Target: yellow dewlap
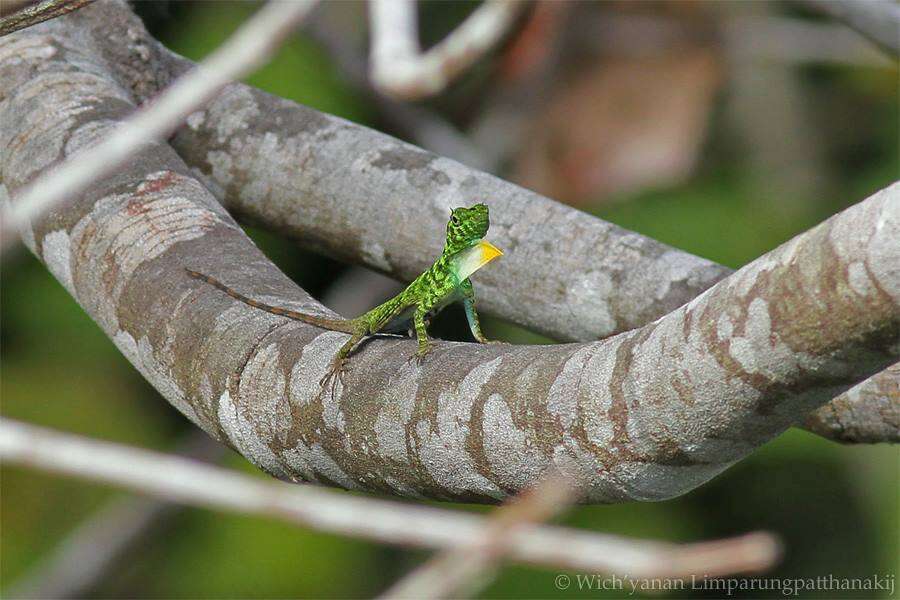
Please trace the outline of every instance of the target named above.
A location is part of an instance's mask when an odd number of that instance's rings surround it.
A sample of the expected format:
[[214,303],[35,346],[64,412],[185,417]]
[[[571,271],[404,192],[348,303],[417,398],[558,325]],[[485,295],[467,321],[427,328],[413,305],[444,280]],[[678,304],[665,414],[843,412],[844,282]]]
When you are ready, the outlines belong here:
[[491,261],[498,257],[503,255],[502,251],[497,248],[485,240],[481,240],[479,243],[472,247],[462,251],[454,258],[453,267],[459,280],[461,281],[467,278],[476,271]]

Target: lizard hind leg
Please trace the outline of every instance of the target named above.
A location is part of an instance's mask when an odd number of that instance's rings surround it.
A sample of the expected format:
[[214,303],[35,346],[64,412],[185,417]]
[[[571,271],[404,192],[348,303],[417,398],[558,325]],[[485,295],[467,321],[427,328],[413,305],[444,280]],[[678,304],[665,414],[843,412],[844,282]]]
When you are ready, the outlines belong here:
[[409,361],[414,361],[419,366],[423,365],[425,357],[433,349],[427,333],[426,324],[428,310],[425,306],[419,305],[415,312],[413,322],[418,344],[417,352],[410,357]]
[[324,388],[330,384],[332,393],[338,380],[343,384],[343,374],[347,370],[346,365],[348,361],[348,356],[352,350],[362,339],[367,333],[367,329],[363,326],[356,326],[351,337],[339,350],[334,358],[328,371],[320,381],[320,386]]

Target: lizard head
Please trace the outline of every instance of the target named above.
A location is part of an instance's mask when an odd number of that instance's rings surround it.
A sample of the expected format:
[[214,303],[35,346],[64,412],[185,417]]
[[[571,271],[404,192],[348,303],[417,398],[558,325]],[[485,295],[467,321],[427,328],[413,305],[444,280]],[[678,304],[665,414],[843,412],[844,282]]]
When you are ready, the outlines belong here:
[[452,210],[450,219],[447,226],[447,236],[443,255],[451,257],[451,268],[460,280],[466,279],[473,273],[489,262],[502,255],[502,251],[483,239],[489,228],[489,214],[488,207],[483,204],[477,204],[468,208],[457,208]]
[[447,234],[444,252],[448,254],[455,254],[477,244],[487,233],[490,224],[488,207],[484,204],[477,204],[469,208],[461,207],[452,210],[447,226]]

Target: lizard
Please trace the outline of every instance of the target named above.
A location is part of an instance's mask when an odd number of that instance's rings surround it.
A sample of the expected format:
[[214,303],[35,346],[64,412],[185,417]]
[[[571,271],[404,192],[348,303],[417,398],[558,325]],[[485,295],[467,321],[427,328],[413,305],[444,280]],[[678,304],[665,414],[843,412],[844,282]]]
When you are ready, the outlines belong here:
[[324,387],[331,378],[339,378],[350,353],[365,337],[388,331],[395,331],[397,327],[412,321],[418,344],[416,352],[409,358],[421,365],[432,347],[426,328],[431,317],[452,302],[462,300],[471,332],[478,343],[492,343],[482,333],[475,305],[476,299],[473,285],[469,277],[478,269],[504,253],[485,240],[490,223],[488,207],[482,203],[473,206],[452,209],[447,226],[445,242],[441,255],[421,274],[397,295],[356,318],[348,319],[326,318],[266,304],[250,298],[209,275],[186,269],[189,276],[207,283],[243,303],[269,313],[304,322],[324,329],[346,333],[351,335],[336,354],[329,370],[319,383]]

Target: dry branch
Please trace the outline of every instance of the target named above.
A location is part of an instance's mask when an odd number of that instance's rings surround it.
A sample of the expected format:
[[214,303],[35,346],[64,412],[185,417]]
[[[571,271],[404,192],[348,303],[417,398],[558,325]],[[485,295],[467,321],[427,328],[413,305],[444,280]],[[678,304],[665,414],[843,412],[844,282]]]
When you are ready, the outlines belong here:
[[452,80],[471,65],[502,38],[526,4],[520,0],[488,0],[442,41],[423,54],[419,45],[415,0],[371,0],[370,5],[370,28],[372,43],[370,58],[370,77],[374,86],[387,95],[408,100],[419,99],[438,93]]
[[[136,548],[150,535],[159,531],[161,525],[176,512],[177,506],[162,499],[154,499],[128,495],[113,500],[85,519],[31,569],[4,589],[6,598],[64,599],[85,597],[117,567],[122,565],[123,555]],[[188,459],[206,462],[216,461],[227,450],[200,430],[194,430],[174,450]]]
[[305,26],[303,31],[325,49],[346,82],[358,93],[377,108],[379,114],[393,128],[402,132],[417,144],[437,154],[451,158],[469,166],[483,170],[491,171],[491,164],[474,144],[452,124],[428,108],[408,103],[388,97],[372,87],[368,77],[365,58],[360,49],[354,47],[352,36],[337,23],[333,23],[325,10],[317,12]]
[[[488,580],[501,559],[512,550],[513,535],[524,527],[544,522],[564,512],[577,500],[577,492],[568,479],[554,472],[538,481],[535,485],[496,510],[488,517],[482,530],[467,544],[442,552],[394,584],[380,598],[413,598],[421,600],[432,598],[453,598],[470,597]],[[753,570],[753,565],[747,564],[747,568]],[[777,554],[773,548],[772,559]]]
[[[488,519],[465,513],[348,495],[311,486],[294,486],[244,475],[171,455],[56,432],[6,419],[0,419],[0,457],[6,465],[14,464],[107,483],[184,504],[273,517],[317,530],[406,546],[432,548],[456,547],[477,540]],[[778,557],[778,542],[768,533],[754,533],[730,539],[681,546],[635,540],[556,527],[533,527],[516,531],[510,541],[510,554],[521,562],[589,572],[624,573],[634,577],[702,577],[757,570],[771,565]]]
[[[892,186],[748,265],[686,305],[654,323],[601,342],[537,347],[503,347],[440,343],[423,369],[407,364],[414,341],[374,340],[351,360],[352,369],[338,395],[324,394],[317,384],[344,336],[258,312],[184,276],[185,266],[206,271],[259,298],[309,311],[324,310],[273,267],[167,145],[143,149],[125,169],[35,222],[25,234],[30,246],[155,387],[189,418],[269,472],[279,476],[410,496],[496,501],[523,488],[552,465],[574,476],[590,502],[665,498],[680,494],[711,478],[848,386],[896,361],[900,283],[896,242],[900,227],[900,185]],[[99,49],[108,39],[90,39],[82,25],[95,6],[0,40],[0,75],[14,92],[0,101],[0,173],[13,201],[32,177],[111,131],[132,110],[128,93],[116,84]],[[356,128],[310,113],[304,122],[288,121],[297,108],[287,102],[268,116],[323,142],[357,134]],[[332,166],[350,188],[359,187],[369,169],[389,169],[378,152]],[[252,110],[253,96],[240,85],[218,97],[232,103],[234,133]],[[452,163],[443,170],[450,191],[467,185],[466,171]],[[543,205],[526,199],[523,216]],[[416,178],[401,168],[393,182]],[[301,162],[300,178],[318,176]],[[639,248],[653,243],[628,233]],[[435,201],[455,202],[450,193]]]

